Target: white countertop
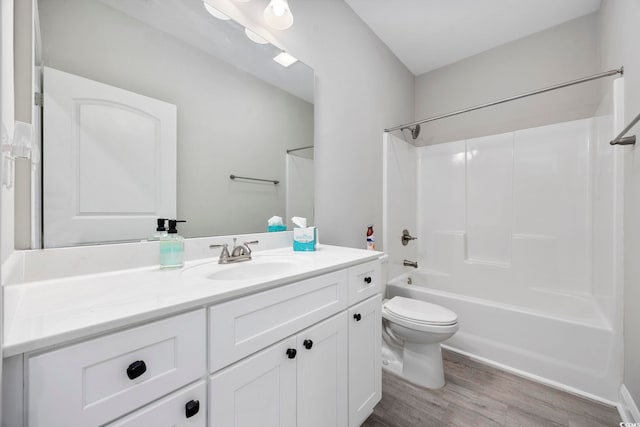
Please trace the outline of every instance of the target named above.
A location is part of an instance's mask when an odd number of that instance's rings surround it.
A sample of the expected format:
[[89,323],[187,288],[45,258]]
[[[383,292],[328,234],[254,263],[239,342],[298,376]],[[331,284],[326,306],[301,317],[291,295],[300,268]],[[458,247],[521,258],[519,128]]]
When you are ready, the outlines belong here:
[[[269,257],[292,257],[294,268],[286,273],[263,278],[253,278],[238,280],[211,280],[197,273],[196,267],[208,264],[217,270],[241,265],[235,264],[216,267],[218,257],[189,262],[181,269],[161,270],[158,266],[71,277],[6,286],[4,295],[5,313],[4,336],[4,357],[64,344],[114,329],[235,298],[379,258],[383,253],[320,244],[316,252],[294,252],[290,247],[254,252],[255,261],[263,260]],[[204,270],[209,267],[199,267]]]

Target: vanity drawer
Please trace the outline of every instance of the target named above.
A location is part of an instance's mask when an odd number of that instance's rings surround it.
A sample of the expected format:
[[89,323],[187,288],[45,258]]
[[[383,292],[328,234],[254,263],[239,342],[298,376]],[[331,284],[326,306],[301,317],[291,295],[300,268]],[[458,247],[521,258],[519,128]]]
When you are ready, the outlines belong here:
[[141,409],[128,416],[108,425],[107,427],[139,427],[143,426],[164,427],[206,427],[206,407],[207,403],[206,394],[206,384],[203,380],[198,383],[176,392],[171,395]]
[[364,300],[376,294],[381,292],[382,288],[381,277],[381,264],[380,260],[375,260],[359,265],[354,266],[348,269],[349,276],[348,297],[348,303],[351,305]]
[[236,361],[295,333],[346,308],[347,304],[347,270],[336,272],[266,291],[211,307],[209,318],[210,341],[209,354],[209,372],[214,372]]
[[205,369],[206,313],[203,309],[116,333],[30,358],[28,362],[28,396],[29,404],[28,423],[29,427],[48,426],[95,426],[102,425],[200,378]]

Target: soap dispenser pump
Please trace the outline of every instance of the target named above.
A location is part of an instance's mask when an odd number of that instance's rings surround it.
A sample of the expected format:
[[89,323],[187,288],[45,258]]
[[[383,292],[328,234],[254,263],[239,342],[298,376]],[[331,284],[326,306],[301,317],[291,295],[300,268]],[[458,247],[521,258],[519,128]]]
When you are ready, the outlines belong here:
[[184,265],[184,238],[178,234],[177,223],[186,222],[181,220],[168,220],[169,228],[166,235],[162,236],[160,239],[160,265],[161,269],[179,268]]
[[158,218],[157,221],[157,226],[156,231],[149,239],[149,240],[156,241],[161,240],[167,233],[166,223],[168,220],[164,218]]

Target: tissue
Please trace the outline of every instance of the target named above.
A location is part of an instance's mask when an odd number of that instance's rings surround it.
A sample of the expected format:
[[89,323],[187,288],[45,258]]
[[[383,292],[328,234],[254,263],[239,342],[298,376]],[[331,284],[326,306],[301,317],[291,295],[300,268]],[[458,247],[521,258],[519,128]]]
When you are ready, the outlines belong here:
[[307,219],[303,217],[295,217],[295,216],[291,218],[291,221],[298,227],[302,228],[306,228],[307,226]]
[[307,227],[307,222],[306,218],[300,217],[292,217],[291,220],[297,227],[293,229],[293,251],[315,251],[316,243],[316,227]]
[[268,219],[268,224],[267,231],[270,232],[274,232],[285,231],[287,227],[283,224],[283,220],[282,217],[278,216],[274,216]]

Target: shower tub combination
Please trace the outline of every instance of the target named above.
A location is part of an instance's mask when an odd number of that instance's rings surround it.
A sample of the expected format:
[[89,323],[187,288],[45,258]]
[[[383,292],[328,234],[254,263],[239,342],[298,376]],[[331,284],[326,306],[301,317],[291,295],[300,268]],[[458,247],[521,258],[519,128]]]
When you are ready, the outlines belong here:
[[[497,135],[416,148],[390,133],[385,134],[384,246],[389,254],[387,297],[402,296],[438,304],[458,313],[459,332],[443,344],[451,349],[548,384],[609,403],[617,402],[622,378],[622,176],[623,150],[609,146],[609,141],[622,128],[623,78],[618,78],[594,117]],[[399,238],[403,229],[417,230],[418,240],[402,247]],[[420,269],[409,269],[401,266],[403,259],[419,260]],[[383,348],[387,366],[393,366],[393,349]]]

